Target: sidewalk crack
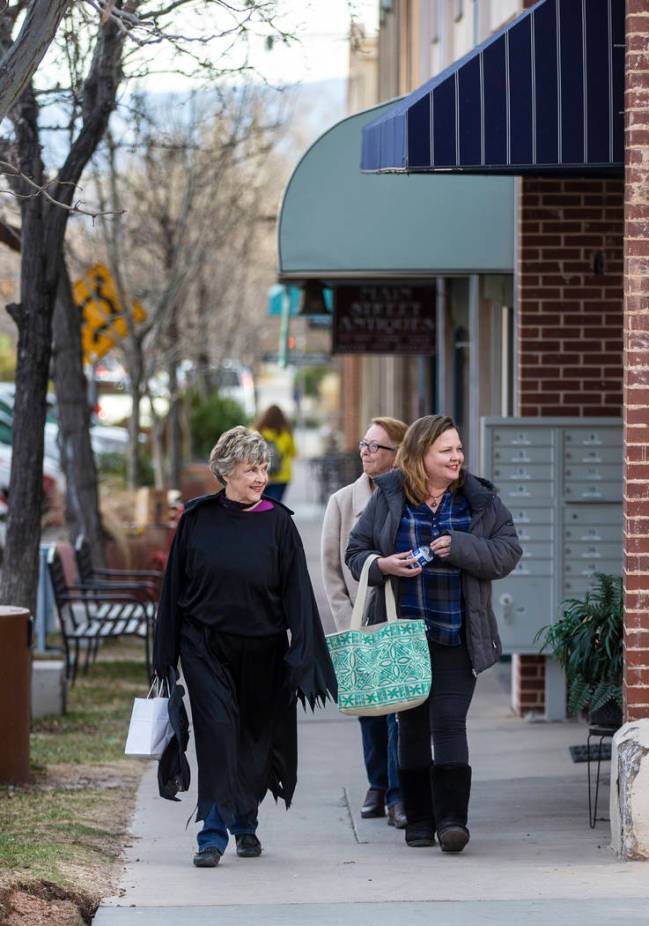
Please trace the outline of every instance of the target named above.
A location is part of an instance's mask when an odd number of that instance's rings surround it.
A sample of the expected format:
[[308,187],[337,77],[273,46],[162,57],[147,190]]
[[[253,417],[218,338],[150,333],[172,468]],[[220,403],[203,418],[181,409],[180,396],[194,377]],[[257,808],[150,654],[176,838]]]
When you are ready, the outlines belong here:
[[354,817],[352,810],[348,792],[346,787],[343,787],[343,801],[348,813],[349,822],[357,844],[366,844],[369,842],[360,838]]

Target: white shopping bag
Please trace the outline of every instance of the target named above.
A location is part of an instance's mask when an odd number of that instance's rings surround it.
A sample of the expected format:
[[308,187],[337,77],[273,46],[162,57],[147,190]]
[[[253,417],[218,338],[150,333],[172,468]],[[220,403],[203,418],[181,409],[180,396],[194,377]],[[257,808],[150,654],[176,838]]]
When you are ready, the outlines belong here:
[[159,758],[174,734],[169,720],[168,711],[169,697],[162,694],[165,683],[155,679],[146,698],[135,698],[128,733],[125,749],[125,754],[130,756],[151,759]]

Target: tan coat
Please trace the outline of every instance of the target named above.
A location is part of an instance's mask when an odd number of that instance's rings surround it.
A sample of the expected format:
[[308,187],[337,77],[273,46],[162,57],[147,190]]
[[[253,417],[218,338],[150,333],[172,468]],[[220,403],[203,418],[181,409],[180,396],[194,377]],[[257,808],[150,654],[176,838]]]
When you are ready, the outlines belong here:
[[345,563],[345,553],[350,533],[370,499],[372,493],[368,476],[363,473],[355,482],[340,489],[330,497],[325,513],[321,541],[321,558],[324,587],[338,632],[348,629],[350,625],[353,605],[358,586]]

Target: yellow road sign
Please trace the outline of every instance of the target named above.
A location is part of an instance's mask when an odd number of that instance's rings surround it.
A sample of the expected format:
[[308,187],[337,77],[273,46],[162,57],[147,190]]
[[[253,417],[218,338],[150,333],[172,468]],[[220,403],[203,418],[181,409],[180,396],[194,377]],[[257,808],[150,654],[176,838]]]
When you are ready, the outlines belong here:
[[[94,363],[111,350],[119,340],[125,337],[128,331],[128,320],[118,296],[116,287],[111,274],[107,267],[99,262],[86,271],[85,275],[73,284],[73,296],[76,304],[83,311],[82,342],[85,362]],[[134,322],[138,323],[146,319],[146,313],[140,302],[133,300],[132,311]]]

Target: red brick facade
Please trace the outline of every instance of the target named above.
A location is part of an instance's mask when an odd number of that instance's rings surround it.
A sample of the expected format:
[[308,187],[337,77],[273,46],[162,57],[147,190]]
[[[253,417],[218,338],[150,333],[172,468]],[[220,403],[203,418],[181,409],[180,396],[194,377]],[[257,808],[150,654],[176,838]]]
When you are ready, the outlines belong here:
[[[521,181],[518,280],[519,325],[519,414],[525,416],[614,416],[622,414],[622,362],[624,193],[622,180],[563,179],[527,178]],[[519,713],[544,711],[544,657],[520,656],[514,661],[513,702]]]
[[626,719],[631,720],[649,716],[649,165],[646,159],[649,136],[649,63],[647,55],[647,37],[649,33],[649,15],[645,0],[627,0],[626,39],[625,149],[626,155],[625,231],[624,376],[625,433],[625,643],[624,697]]
[[519,714],[524,715],[530,712],[540,714],[544,712],[545,704],[545,656],[519,655],[513,657],[512,688],[513,707]]
[[583,416],[620,415],[622,406],[623,186],[622,180],[550,179],[524,179],[522,183],[520,225],[519,290],[519,338],[520,414],[532,416]]

